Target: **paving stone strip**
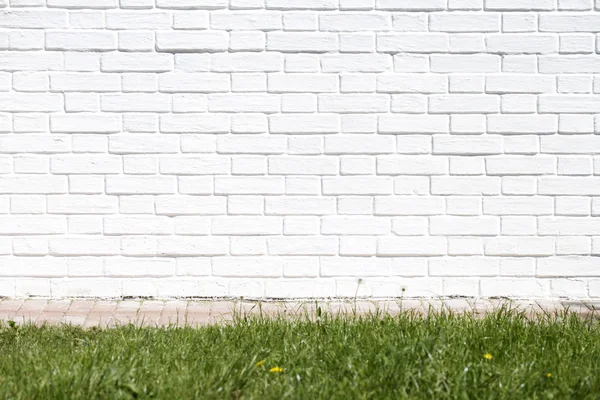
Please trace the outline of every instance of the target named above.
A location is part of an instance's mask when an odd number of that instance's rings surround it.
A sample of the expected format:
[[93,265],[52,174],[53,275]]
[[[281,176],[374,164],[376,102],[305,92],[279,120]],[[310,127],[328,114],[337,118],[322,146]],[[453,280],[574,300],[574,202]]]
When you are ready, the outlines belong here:
[[125,300],[119,301],[90,299],[58,300],[32,299],[0,299],[0,321],[14,321],[19,324],[32,323],[39,326],[45,324],[53,325],[70,324],[86,328],[97,327],[107,328],[131,323],[137,326],[199,326],[231,322],[235,316],[254,315],[274,316],[281,315],[293,317],[315,315],[317,307],[334,314],[363,314],[376,312],[394,314],[409,310],[423,314],[431,310],[445,309],[460,312],[472,312],[478,315],[484,315],[504,305],[524,311],[530,314],[561,311],[567,309],[583,316],[599,316],[600,302],[570,301],[479,299],[461,299],[427,300],[414,299],[370,301],[362,300],[355,301],[331,300],[316,301],[272,302],[221,300]]

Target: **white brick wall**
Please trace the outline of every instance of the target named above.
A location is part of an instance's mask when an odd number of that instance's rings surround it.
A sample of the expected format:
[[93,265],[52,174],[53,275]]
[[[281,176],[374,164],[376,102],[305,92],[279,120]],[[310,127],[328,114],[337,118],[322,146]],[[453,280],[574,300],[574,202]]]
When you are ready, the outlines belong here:
[[243,296],[260,297],[365,296],[430,296],[600,297],[600,0],[0,0],[0,296]]

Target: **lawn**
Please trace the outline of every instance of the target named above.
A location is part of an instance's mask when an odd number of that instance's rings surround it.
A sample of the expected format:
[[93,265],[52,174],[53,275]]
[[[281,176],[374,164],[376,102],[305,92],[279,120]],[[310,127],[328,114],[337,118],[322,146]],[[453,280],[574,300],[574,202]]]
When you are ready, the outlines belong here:
[[318,318],[278,319],[238,317],[234,323],[200,328],[140,328],[128,326],[105,330],[70,327],[45,327],[0,325],[0,398],[29,399],[126,399],[133,398],[188,399],[192,398],[257,399],[514,399],[600,399],[600,327],[598,322],[566,313],[529,319],[525,314],[504,309],[482,318],[459,314],[439,313],[424,317],[408,313],[393,317],[380,315],[336,317],[323,313]]

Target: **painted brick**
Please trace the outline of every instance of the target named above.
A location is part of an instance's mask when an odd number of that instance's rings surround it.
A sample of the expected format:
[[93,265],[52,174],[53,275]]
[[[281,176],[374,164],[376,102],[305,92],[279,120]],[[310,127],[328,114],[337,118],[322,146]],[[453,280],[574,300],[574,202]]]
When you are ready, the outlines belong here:
[[0,0],[0,266],[0,295],[77,296],[355,297],[417,296],[600,297],[596,259],[600,252],[600,109],[599,2],[585,0]]

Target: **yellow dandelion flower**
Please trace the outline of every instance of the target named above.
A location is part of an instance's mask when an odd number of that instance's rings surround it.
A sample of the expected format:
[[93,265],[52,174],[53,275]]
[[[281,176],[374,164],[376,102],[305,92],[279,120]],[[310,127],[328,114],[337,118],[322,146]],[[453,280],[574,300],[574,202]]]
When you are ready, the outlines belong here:
[[284,371],[283,368],[279,367],[274,367],[270,369],[269,372],[274,373],[282,373]]
[[262,360],[258,362],[255,364],[255,368],[256,366],[257,368],[263,366],[265,364],[266,360]]
[[552,377],[552,373],[547,373],[546,376],[547,378],[551,378]]
[[488,360],[492,360],[493,358],[492,354],[488,353],[485,353],[483,356],[484,359]]

